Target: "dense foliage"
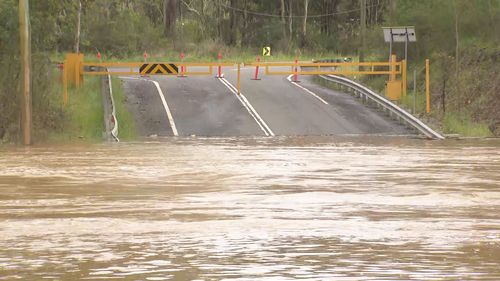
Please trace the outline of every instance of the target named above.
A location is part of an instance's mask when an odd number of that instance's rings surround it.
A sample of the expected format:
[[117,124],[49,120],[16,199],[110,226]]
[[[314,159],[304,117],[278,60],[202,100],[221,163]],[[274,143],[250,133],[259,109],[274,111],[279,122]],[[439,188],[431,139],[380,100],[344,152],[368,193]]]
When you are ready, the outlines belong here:
[[[48,97],[54,88],[50,85],[57,77],[57,72],[50,63],[49,57],[77,49],[86,53],[101,52],[109,56],[122,57],[141,54],[144,50],[159,51],[191,51],[197,54],[229,49],[255,53],[264,45],[270,45],[274,53],[291,54],[312,53],[356,55],[363,51],[368,58],[383,59],[387,57],[387,46],[383,41],[381,26],[416,25],[418,42],[410,46],[410,60],[419,68],[424,58],[431,57],[433,65],[433,97],[444,103],[435,105],[436,109],[462,112],[479,121],[486,121],[495,130],[500,121],[498,104],[499,96],[498,67],[500,35],[500,0],[358,0],[95,0],[31,0],[30,4],[32,33],[33,65],[37,70],[33,78],[34,111],[37,128],[56,129],[64,116],[57,101]],[[0,0],[0,141],[6,134],[11,139],[18,130],[18,37],[17,0]],[[361,45],[361,3],[365,3],[365,47]],[[399,46],[394,50],[401,58],[403,49]]]

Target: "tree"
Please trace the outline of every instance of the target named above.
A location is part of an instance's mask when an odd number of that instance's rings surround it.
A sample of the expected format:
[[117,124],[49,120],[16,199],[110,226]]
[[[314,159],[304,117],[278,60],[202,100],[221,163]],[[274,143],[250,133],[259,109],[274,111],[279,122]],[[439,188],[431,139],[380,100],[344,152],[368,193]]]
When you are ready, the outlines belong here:
[[164,34],[167,36],[173,37],[175,36],[176,16],[177,0],[164,0],[163,5],[163,13],[164,21],[163,19],[164,29]]
[[74,46],[75,53],[79,53],[80,51],[80,43],[81,25],[81,18],[82,8],[82,4],[81,0],[78,1],[77,21],[76,31],[75,42],[75,48]]
[[304,13],[302,25],[302,29],[301,44],[302,47],[306,46],[307,42],[307,26],[308,12],[309,0],[304,0]]
[[364,54],[366,46],[366,0],[360,0],[360,39],[359,60],[360,62],[364,62]]

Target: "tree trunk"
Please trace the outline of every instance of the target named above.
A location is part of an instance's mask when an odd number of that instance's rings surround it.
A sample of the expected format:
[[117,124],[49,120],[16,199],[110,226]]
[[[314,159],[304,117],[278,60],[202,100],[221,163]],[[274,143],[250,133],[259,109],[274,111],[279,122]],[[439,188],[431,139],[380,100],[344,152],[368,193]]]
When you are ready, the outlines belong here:
[[164,28],[164,34],[167,36],[175,36],[176,14],[176,12],[177,0],[164,0],[163,3]]
[[249,42],[250,35],[250,31],[248,27],[248,21],[249,19],[247,10],[248,8],[247,6],[248,2],[249,1],[245,0],[243,2],[244,11],[243,12],[243,26],[241,34],[241,45],[244,46],[248,46]]
[[286,31],[286,27],[285,12],[285,0],[281,0],[281,16],[282,32],[282,36],[284,40],[287,36]]
[[216,18],[217,24],[216,30],[217,32],[217,37],[220,42],[223,42],[222,37],[222,28],[221,30],[222,22],[221,4],[221,0],[217,0],[217,9],[216,7],[217,15],[217,20]]
[[307,42],[307,24],[308,12],[308,8],[309,0],[304,0],[304,13],[302,31],[302,36],[301,45],[302,47],[306,46]]
[[456,41],[455,60],[455,74],[457,95],[458,94],[460,93],[459,80],[459,67],[460,69],[459,62],[459,29],[458,22],[459,12],[458,1],[456,0],[454,1],[455,7],[455,37]]
[[237,8],[237,1],[235,0],[231,0],[230,2],[230,6],[235,9],[231,9],[230,14],[230,25],[229,38],[229,42],[228,40],[229,45],[236,45],[237,22],[237,17],[236,13],[235,8]]
[[[291,43],[292,39],[293,29],[293,20],[292,16],[293,14],[293,10],[292,8],[293,4],[292,0],[289,0],[289,33],[289,43]],[[288,45],[290,46],[290,44]]]
[[79,53],[80,38],[81,28],[81,21],[82,5],[81,0],[78,1],[77,21],[77,27],[75,40],[75,44],[74,49],[75,53]]
[[366,41],[366,7],[366,0],[360,0],[360,40],[361,46],[359,52],[359,60],[360,62],[364,62],[364,56]]
[[396,18],[397,0],[390,0],[390,22],[393,26],[395,24]]

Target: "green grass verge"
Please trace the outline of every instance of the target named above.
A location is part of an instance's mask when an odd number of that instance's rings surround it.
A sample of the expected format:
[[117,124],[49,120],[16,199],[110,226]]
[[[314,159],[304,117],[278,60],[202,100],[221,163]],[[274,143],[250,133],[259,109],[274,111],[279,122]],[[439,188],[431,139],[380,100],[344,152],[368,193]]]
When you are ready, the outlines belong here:
[[124,91],[122,85],[122,80],[114,77],[113,76],[112,81],[113,94],[115,103],[116,113],[118,121],[118,136],[120,140],[132,140],[137,137],[135,123],[133,117],[131,113],[127,108],[125,104],[126,99],[125,98]]
[[424,93],[418,93],[417,91],[416,95],[413,91],[408,91],[406,95],[401,97],[399,104],[403,107],[410,112],[414,114],[421,114],[425,113],[426,107],[426,98]]
[[56,132],[51,132],[47,139],[50,142],[56,142],[79,141],[92,143],[101,141],[103,136],[104,126],[102,98],[101,91],[101,81],[99,77],[86,77],[83,84],[79,89],[70,89],[69,94],[69,103],[64,109],[64,119],[62,129]]
[[490,137],[494,135],[492,133],[486,124],[475,122],[472,119],[468,114],[461,114],[454,112],[446,112],[443,118],[443,128],[445,133],[452,134],[459,134],[460,136],[473,137]]

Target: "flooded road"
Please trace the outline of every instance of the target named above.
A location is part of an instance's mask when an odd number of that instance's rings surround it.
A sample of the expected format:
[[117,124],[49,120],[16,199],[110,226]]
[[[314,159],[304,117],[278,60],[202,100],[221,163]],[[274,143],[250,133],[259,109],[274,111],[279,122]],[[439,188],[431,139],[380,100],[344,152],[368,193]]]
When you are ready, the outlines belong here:
[[326,137],[304,138],[192,139],[170,139],[132,143],[22,148],[0,148],[0,280],[76,280],[117,279],[126,280],[500,280],[500,140],[440,141],[411,140],[400,138]]

